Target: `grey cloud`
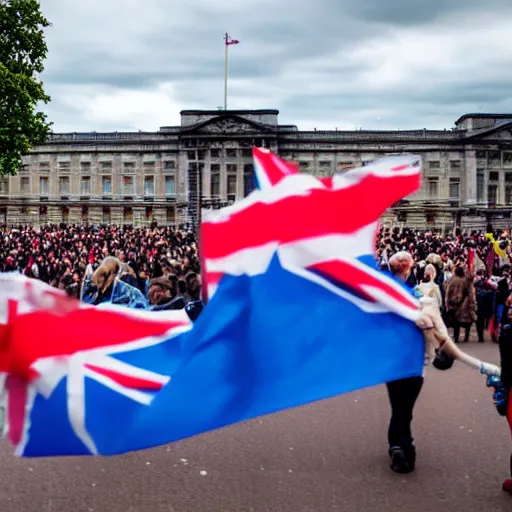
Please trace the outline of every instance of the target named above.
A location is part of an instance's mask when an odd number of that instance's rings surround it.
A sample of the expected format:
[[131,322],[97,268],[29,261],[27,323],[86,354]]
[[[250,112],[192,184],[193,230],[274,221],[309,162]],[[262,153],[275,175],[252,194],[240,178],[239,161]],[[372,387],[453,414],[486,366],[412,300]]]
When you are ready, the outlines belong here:
[[[48,110],[56,126],[85,126],[92,130],[129,128],[120,123],[116,128],[114,119],[93,127],[83,110],[74,108],[51,92],[65,93],[66,88],[90,88],[90,95],[103,88],[107,91],[114,88],[130,91],[152,91],[162,84],[172,84],[178,105],[200,108],[214,108],[221,101],[224,58],[223,32],[228,29],[231,36],[241,41],[241,45],[230,49],[230,96],[254,107],[280,108],[282,122],[293,123],[298,119],[313,125],[320,122],[347,122],[364,126],[369,112],[388,111],[385,122],[394,127],[451,127],[455,119],[469,108],[512,108],[512,100],[508,92],[510,62],[506,58],[499,64],[489,55],[489,65],[505,71],[503,81],[488,77],[479,69],[474,69],[456,83],[443,76],[408,77],[390,90],[372,91],[360,78],[376,63],[355,61],[348,58],[352,51],[380,38],[392,37],[402,30],[416,27],[435,33],[439,26],[449,27],[455,16],[470,15],[479,16],[483,11],[506,17],[511,0],[387,0],[314,0],[266,0],[233,2],[225,0],[153,0],[142,8],[139,0],[90,0],[76,4],[67,0],[44,0],[43,8],[53,25],[48,32],[50,52],[44,77],[53,101]],[[482,29],[482,39],[493,28],[486,25]],[[287,75],[292,72],[295,78],[292,83]],[[323,86],[323,93],[314,92],[319,86]],[[269,104],[279,96],[279,104]],[[453,30],[461,30],[458,23]],[[346,112],[350,120],[343,119]]]

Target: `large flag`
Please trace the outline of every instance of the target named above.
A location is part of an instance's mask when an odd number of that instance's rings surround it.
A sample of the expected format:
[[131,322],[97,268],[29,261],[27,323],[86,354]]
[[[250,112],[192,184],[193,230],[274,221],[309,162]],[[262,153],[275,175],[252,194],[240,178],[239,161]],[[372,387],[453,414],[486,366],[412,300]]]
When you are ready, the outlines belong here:
[[[192,328],[184,312],[155,313],[112,307],[103,309],[72,302],[48,286],[19,275],[0,275],[0,362],[1,405],[5,420],[4,431],[22,456],[117,454],[164,444],[241,421],[387,381],[422,374],[424,340],[412,321],[419,316],[417,303],[399,283],[376,271],[372,255],[373,233],[381,209],[414,190],[419,181],[419,159],[413,156],[380,162],[366,171],[333,179],[330,186],[299,174],[288,176],[274,187],[256,192],[231,207],[206,215],[201,238],[207,264],[225,271],[216,293]],[[358,197],[349,195],[355,183],[361,184]]]

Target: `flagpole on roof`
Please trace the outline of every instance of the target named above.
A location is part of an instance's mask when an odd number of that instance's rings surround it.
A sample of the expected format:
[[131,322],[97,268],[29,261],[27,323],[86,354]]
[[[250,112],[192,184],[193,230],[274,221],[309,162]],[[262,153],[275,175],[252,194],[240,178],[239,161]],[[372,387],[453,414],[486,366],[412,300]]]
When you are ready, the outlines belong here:
[[227,106],[228,84],[228,72],[229,46],[236,44],[239,44],[239,41],[230,38],[227,32],[226,32],[224,37],[225,41],[225,66],[224,89],[224,110],[227,110]]
[[227,105],[228,85],[228,68],[229,46],[229,37],[227,31],[225,34],[225,66],[224,87],[224,110],[227,110]]

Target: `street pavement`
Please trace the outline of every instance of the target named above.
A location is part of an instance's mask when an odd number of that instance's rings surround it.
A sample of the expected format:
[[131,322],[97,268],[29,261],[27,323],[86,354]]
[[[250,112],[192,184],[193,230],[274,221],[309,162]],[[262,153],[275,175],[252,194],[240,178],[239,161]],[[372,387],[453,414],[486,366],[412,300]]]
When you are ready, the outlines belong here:
[[[417,471],[410,475],[395,475],[388,469],[386,435],[389,407],[384,386],[356,392],[224,429],[157,449],[111,458],[16,459],[6,441],[0,443],[0,512],[328,512],[332,511],[361,512],[384,511],[403,512],[512,511],[512,497],[501,492],[501,482],[508,474],[508,461],[512,445],[506,421],[497,415],[483,376],[457,363],[446,373],[429,367],[424,388],[416,407],[414,429],[418,451]],[[499,363],[497,345],[471,343],[462,346],[475,356]]]

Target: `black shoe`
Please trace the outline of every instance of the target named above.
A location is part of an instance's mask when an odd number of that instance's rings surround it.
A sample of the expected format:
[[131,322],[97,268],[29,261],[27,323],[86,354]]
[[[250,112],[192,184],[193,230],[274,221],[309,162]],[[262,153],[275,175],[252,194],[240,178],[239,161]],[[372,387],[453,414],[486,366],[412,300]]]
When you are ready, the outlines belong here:
[[396,473],[405,474],[414,471],[415,463],[415,452],[414,447],[408,450],[404,450],[403,448],[396,446],[390,448],[389,452],[390,458],[390,468]]

